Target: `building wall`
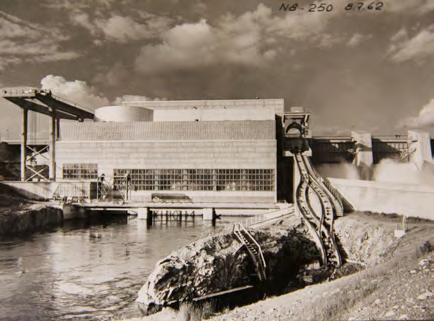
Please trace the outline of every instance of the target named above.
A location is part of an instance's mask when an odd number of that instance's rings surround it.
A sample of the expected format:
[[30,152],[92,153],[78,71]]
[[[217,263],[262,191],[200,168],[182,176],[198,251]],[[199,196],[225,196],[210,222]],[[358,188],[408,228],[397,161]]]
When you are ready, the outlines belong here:
[[59,142],[74,141],[138,141],[142,140],[151,141],[165,141],[170,140],[174,141],[203,140],[276,140],[275,124],[275,120],[259,120],[257,121],[205,121],[193,122],[189,121],[157,122],[125,122],[121,123],[113,122],[64,122],[60,129]]
[[[237,121],[233,122],[188,122],[154,123],[147,122],[133,123],[72,123],[62,131],[56,147],[57,173],[59,180],[63,179],[62,170],[64,164],[98,164],[98,175],[104,174],[108,182],[112,179],[114,169],[272,169],[274,173],[274,180],[277,173],[276,166],[277,149],[275,135],[275,126],[274,121]],[[182,193],[191,197],[193,201],[208,202],[224,201],[229,202],[274,202],[276,197],[276,183],[274,183],[274,191],[164,191],[164,193]],[[136,200],[149,201],[154,191],[135,191],[132,196]]]
[[[58,142],[56,151],[57,155],[57,166],[60,171],[63,163],[98,163],[98,173],[110,175],[113,168],[180,168],[191,169],[198,168],[232,169],[243,168],[250,169],[261,168],[274,169],[276,165],[276,142],[272,140],[266,141],[234,141],[229,141],[121,141]],[[62,177],[58,171],[58,177]]]

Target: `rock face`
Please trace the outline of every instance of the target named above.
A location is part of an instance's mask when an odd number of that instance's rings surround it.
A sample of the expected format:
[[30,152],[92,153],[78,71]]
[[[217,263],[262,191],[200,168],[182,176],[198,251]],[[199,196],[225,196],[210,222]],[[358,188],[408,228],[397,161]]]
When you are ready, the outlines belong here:
[[391,254],[396,247],[399,241],[394,235],[394,231],[397,225],[396,222],[390,219],[386,220],[377,215],[371,215],[372,217],[366,214],[357,213],[353,213],[345,216],[345,218],[336,220],[334,225],[337,238],[340,242],[341,247],[348,260],[359,262],[367,266],[375,265],[384,260],[386,256]]
[[13,235],[36,231],[52,226],[61,225],[63,218],[63,214],[61,209],[44,205],[34,204],[20,209],[12,208],[8,209],[4,209],[0,213],[0,235]]
[[[175,302],[182,302],[213,293],[245,285],[255,285],[259,281],[252,261],[247,251],[231,232],[227,232],[199,240],[174,252],[159,262],[140,291],[137,300],[142,311],[147,315],[158,311],[165,305]],[[295,277],[300,266],[318,259],[318,253],[314,244],[305,235],[300,226],[289,229],[282,229],[274,228],[267,231],[250,231],[262,248],[267,265],[267,281],[264,287],[286,287],[289,281]]]
[[13,235],[37,231],[44,229],[50,226],[56,226],[61,224],[63,220],[63,210],[43,202],[34,202],[21,196],[15,189],[6,185],[0,183],[0,235]]

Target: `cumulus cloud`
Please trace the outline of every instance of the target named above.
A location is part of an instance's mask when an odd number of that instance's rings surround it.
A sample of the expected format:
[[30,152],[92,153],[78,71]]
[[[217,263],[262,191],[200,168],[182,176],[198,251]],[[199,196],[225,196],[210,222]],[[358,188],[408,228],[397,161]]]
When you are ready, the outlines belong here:
[[71,16],[71,20],[74,24],[82,27],[88,30],[93,36],[97,37],[96,43],[99,43],[100,39],[114,42],[123,43],[130,41],[153,38],[158,36],[162,32],[168,29],[171,19],[165,17],[153,15],[148,13],[140,13],[140,22],[128,16],[112,15],[106,18],[100,17],[91,18],[87,13],[80,11],[76,11]]
[[404,29],[401,30],[391,38],[391,45],[388,52],[391,60],[394,62],[399,63],[407,61],[417,61],[423,59],[429,58],[434,56],[434,24],[428,27],[423,29],[413,37],[409,37],[407,31]]
[[91,86],[84,81],[78,80],[70,81],[61,76],[47,75],[41,81],[41,88],[44,89],[51,90],[55,96],[56,95],[73,103],[86,107],[95,108],[112,104],[119,105],[125,102],[152,100],[167,100],[164,98],[153,98],[145,96],[133,95],[125,95],[118,97],[111,101],[102,95],[98,93],[95,87]]
[[355,33],[348,41],[346,44],[347,46],[352,48],[356,47],[363,42],[364,42],[372,38],[372,36],[371,34],[365,35],[359,33]]
[[211,25],[207,20],[203,19],[195,23],[181,23],[162,33],[161,42],[157,44],[148,44],[142,47],[139,55],[136,60],[136,68],[140,71],[146,73],[156,73],[170,70],[198,68],[221,63],[229,63],[241,65],[252,65],[260,67],[276,57],[282,46],[289,41],[297,41],[301,40],[315,42],[322,47],[329,47],[338,41],[330,35],[325,35],[321,33],[335,13],[320,15],[302,13],[280,16],[274,14],[271,9],[261,3],[254,11],[250,11],[238,16],[228,14],[218,19]]
[[0,11],[0,43],[0,70],[5,68],[6,66],[26,62],[39,62],[60,61],[71,60],[80,56],[77,52],[62,49],[62,43],[68,38],[55,28],[50,28],[42,27],[37,24],[30,23],[16,17]]
[[424,106],[423,106],[419,112],[418,116],[408,118],[401,122],[401,127],[412,128],[434,128],[434,99],[430,99],[432,100],[429,102]]
[[109,105],[109,100],[96,92],[96,89],[89,85],[84,81],[77,80],[71,81],[66,80],[64,77],[51,75],[46,75],[41,81],[42,89],[46,89],[51,90],[54,94],[85,107],[91,107],[95,108],[100,106]]
[[175,27],[171,29],[163,35],[163,43],[156,45],[147,45],[141,48],[139,56],[136,60],[136,65],[138,70],[144,72],[151,72],[163,70],[171,70],[180,68],[201,67],[216,61],[216,43],[217,39],[211,27],[204,19],[197,23],[186,23]]

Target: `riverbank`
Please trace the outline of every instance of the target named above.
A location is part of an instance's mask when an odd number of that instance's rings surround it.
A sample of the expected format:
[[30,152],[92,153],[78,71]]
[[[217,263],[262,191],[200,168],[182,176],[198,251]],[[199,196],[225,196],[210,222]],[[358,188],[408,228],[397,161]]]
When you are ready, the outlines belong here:
[[39,231],[52,227],[59,226],[63,221],[63,210],[56,206],[47,202],[38,202],[29,200],[19,195],[10,187],[0,184],[0,236],[9,235],[14,235]]
[[[372,214],[354,213],[337,220],[335,226],[337,234],[348,261],[356,263],[365,268],[360,271],[332,281],[314,284],[286,294],[269,298],[249,305],[214,314],[210,319],[216,321],[239,320],[345,320],[351,319],[355,320],[380,318],[385,319],[432,319],[431,309],[434,289],[429,283],[434,271],[432,247],[434,243],[434,222],[414,221],[409,223],[407,232],[402,238],[396,238],[393,233],[400,221],[400,217],[389,217]],[[200,320],[202,311],[191,308],[182,308],[178,311],[168,308],[159,313],[146,317],[129,320],[131,321],[178,320]]]

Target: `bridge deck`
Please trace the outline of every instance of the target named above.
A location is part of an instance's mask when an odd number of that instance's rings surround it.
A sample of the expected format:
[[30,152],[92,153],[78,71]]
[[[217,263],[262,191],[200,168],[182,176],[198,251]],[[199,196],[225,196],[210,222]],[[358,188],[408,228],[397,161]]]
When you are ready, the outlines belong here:
[[170,209],[199,209],[208,208],[231,209],[264,209],[262,210],[271,209],[279,209],[278,205],[274,203],[236,203],[206,202],[208,203],[192,202],[130,202],[121,204],[117,204],[112,202],[96,202],[94,203],[73,203],[72,205],[79,206],[88,209],[124,209],[141,208]]

